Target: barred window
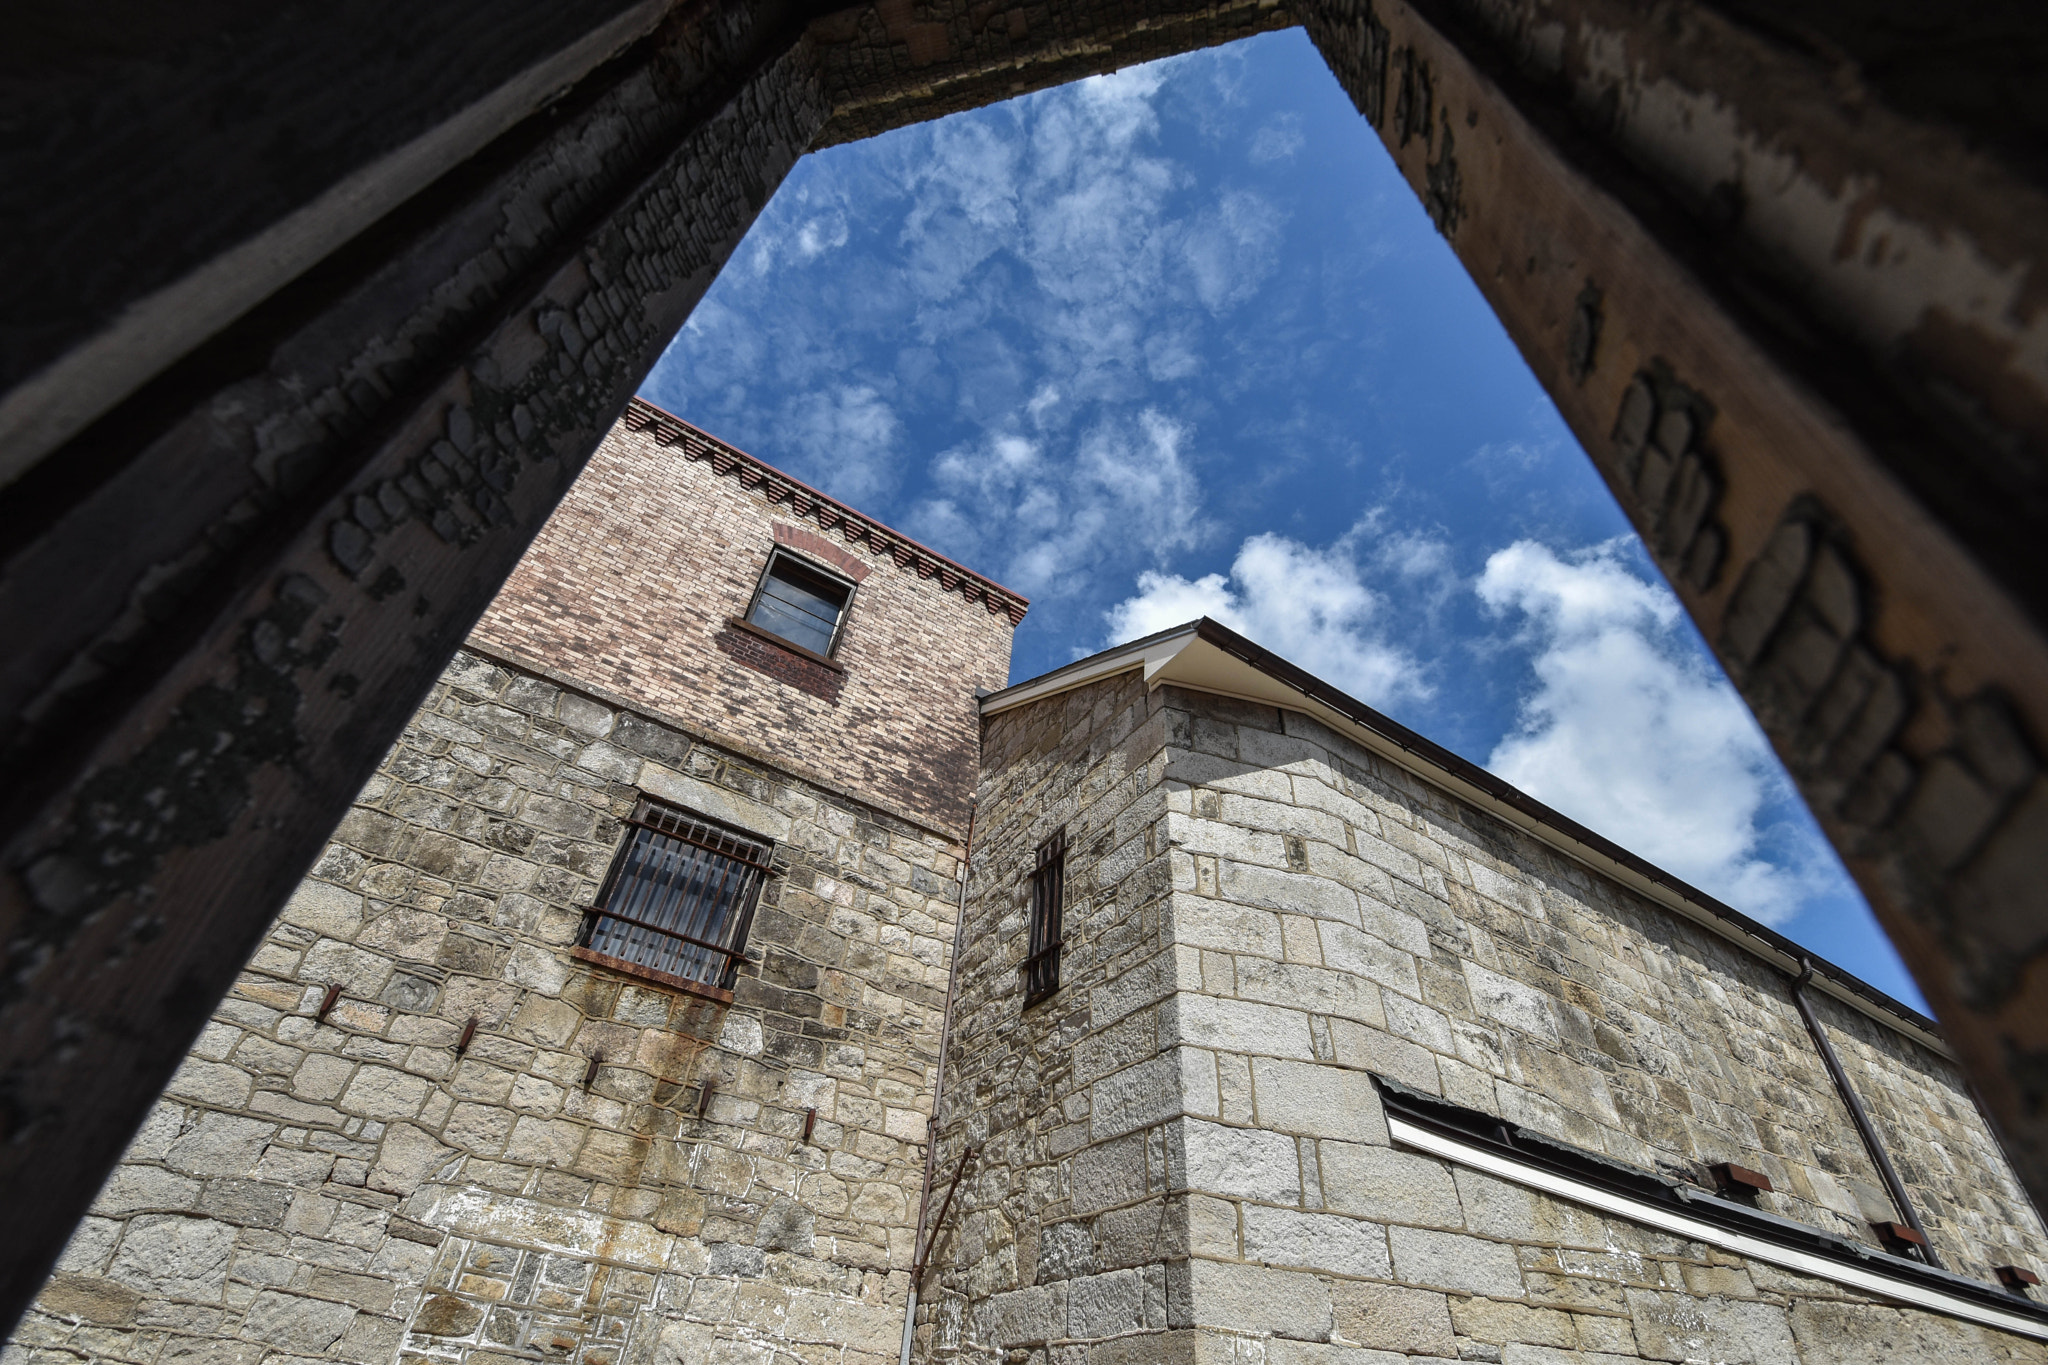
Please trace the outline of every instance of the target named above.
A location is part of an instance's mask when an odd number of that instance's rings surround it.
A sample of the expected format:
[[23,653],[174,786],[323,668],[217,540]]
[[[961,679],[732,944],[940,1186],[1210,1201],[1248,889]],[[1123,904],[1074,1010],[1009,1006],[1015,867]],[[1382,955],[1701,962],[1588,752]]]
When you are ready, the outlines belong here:
[[1039,847],[1030,880],[1030,913],[1028,951],[1022,968],[1025,979],[1025,1002],[1026,1007],[1058,991],[1061,946],[1064,875],[1064,827],[1059,829]]
[[830,656],[855,585],[779,549],[772,554],[746,616],[746,621],[820,657]]
[[595,906],[587,913],[575,951],[576,957],[686,987],[731,990],[773,846],[750,835],[642,797],[630,818],[626,835]]

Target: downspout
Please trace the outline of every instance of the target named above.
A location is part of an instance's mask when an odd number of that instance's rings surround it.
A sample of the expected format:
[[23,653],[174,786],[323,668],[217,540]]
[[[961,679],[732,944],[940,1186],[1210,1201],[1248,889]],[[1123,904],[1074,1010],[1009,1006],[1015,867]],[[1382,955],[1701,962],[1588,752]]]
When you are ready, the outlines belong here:
[[1909,1227],[1923,1239],[1918,1250],[1928,1264],[1942,1269],[1941,1263],[1921,1221],[1867,1114],[1850,1082],[1828,1037],[1803,988],[1815,975],[1811,961],[1801,958],[1802,972],[1791,981],[1791,994],[1866,1148],[1888,1189],[1891,1199]]
[[[913,1245],[913,1263],[901,1342],[900,1365],[909,1365],[913,1333],[922,1280],[930,1248],[926,1244],[928,1216],[933,1188],[939,1123],[946,1085],[946,1060],[952,1024],[965,917],[965,903],[979,798],[971,798],[969,823],[958,875],[955,935],[952,946],[931,1115],[928,1119],[926,1147],[918,1220]],[[950,1205],[952,1191],[949,1187],[946,1203]],[[953,1188],[957,1188],[960,1175],[956,1173]],[[962,1171],[967,1157],[963,1154]]]

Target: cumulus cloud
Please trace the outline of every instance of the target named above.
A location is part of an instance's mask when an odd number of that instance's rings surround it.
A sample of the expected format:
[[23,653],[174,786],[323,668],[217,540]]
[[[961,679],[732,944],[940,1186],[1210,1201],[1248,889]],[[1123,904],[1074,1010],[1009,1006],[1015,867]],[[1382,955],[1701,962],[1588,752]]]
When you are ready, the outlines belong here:
[[1517,628],[1517,641],[1531,652],[1534,678],[1513,729],[1497,743],[1486,764],[1491,770],[1569,816],[1744,911],[1768,922],[1783,922],[1833,880],[1824,854],[1805,831],[1783,816],[1790,791],[1760,731],[1735,692],[1685,635],[1679,604],[1666,589],[1631,570],[1621,541],[1563,555],[1527,539],[1492,554],[1474,587],[1491,615]]
[[1278,535],[1261,534],[1243,541],[1228,574],[1214,573],[1193,580],[1155,570],[1140,574],[1137,593],[1106,613],[1112,643],[1135,639],[1204,615],[1217,620],[1370,704],[1382,706],[1404,699],[1425,699],[1433,692],[1416,658],[1387,637],[1387,600],[1367,584],[1350,536],[1323,550]]

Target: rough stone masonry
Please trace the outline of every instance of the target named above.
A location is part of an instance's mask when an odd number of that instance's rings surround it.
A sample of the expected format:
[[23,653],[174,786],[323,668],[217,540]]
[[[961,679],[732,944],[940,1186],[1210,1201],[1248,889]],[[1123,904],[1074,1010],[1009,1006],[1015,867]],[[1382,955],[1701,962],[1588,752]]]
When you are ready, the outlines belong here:
[[[8,1361],[213,1365],[428,1362],[703,1360],[714,1335],[773,1341],[809,1360],[877,1361],[893,1353],[900,1322],[950,948],[977,723],[972,689],[1004,682],[1016,598],[722,444],[636,408],[387,756],[151,1113],[11,1345]],[[568,952],[642,795],[772,841],[773,866],[728,999],[587,964]],[[845,685],[828,701],[720,649],[778,543],[862,578],[834,661]]]
[[[1014,1365],[1382,1365],[1427,1359],[1587,1365],[1632,1361],[2048,1360],[2048,1313],[1993,1284],[2000,1269],[2048,1270],[2042,1227],[1930,1025],[1853,993],[1816,1002],[1946,1267],[1946,1280],[1884,1243],[1895,1209],[1770,960],[1555,840],[1526,797],[1517,822],[1481,806],[1417,736],[1397,755],[1302,691],[1249,695],[1277,678],[1141,643],[1001,692],[1022,598],[657,410],[637,404],[373,776],[154,1109],[6,1351],[5,1365],[800,1365],[881,1365],[903,1331],[931,1121],[942,1173],[973,1149],[915,1324],[915,1359]],[[651,800],[769,847],[764,887],[729,991],[577,954],[636,812]],[[1895,1277],[1878,1293],[1659,1229],[1400,1138],[1389,1086],[1670,1187],[1708,1193],[1712,1164],[1733,1161],[1769,1177],[1752,1211]],[[830,653],[783,647],[743,618],[771,553],[795,554],[853,587]],[[1026,1009],[1021,972],[1036,850],[1064,831],[1060,988]],[[1927,1304],[1927,1287],[2008,1304],[2019,1331]],[[932,1115],[949,976],[959,988],[947,1111]],[[969,796],[979,799],[959,963],[952,959]]]
[[1748,0],[1079,0],[1075,3],[588,0],[344,0],[319,6],[24,7],[0,46],[0,98],[33,136],[3,143],[0,337],[0,887],[0,1190],[21,1224],[0,1246],[0,1305],[15,1318],[158,1092],[344,810],[783,176],[806,150],[1163,55],[1300,23],[1443,232],[1715,648],[1943,1022],[2039,1198],[2048,1190],[2048,913],[2048,560],[2048,313],[2037,306],[2048,222],[2037,76],[2048,47],[2038,5],[1879,6],[1788,0],[1764,20]]
[[[1546,1365],[1630,1361],[2048,1360],[2041,1343],[1906,1308],[1638,1225],[1390,1143],[1376,1075],[1642,1171],[1709,1189],[1712,1163],[1761,1166],[1775,1186],[1760,1208],[1883,1253],[1872,1225],[1897,1218],[1774,968],[1301,712],[1179,688],[1134,658],[1128,670],[1018,703],[997,695],[984,737],[981,814],[952,1062],[961,1075],[942,1118],[941,1167],[969,1145],[979,1152],[920,1338],[934,1360],[1263,1361],[1276,1365],[1372,1365],[1436,1358]],[[1990,1282],[1999,1263],[2042,1268],[2043,1230],[1952,1064],[1866,1014],[1822,1002],[1825,1020],[1949,1267]],[[1065,830],[1067,919],[1060,992],[1026,1009],[1017,983],[1031,858],[1054,829]]]

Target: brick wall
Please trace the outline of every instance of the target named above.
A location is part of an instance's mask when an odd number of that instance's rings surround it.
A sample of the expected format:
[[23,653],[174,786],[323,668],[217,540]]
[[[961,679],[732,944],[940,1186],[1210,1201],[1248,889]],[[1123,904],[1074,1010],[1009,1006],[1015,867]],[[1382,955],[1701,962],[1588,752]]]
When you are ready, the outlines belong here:
[[[1766,1171],[1778,1187],[1761,1208],[1875,1245],[1867,1219],[1895,1217],[1778,975],[1743,953],[1295,713],[1167,687],[1147,695],[1130,673],[998,714],[989,723],[955,1051],[960,1086],[943,1116],[941,1160],[970,1142],[982,1148],[921,1331],[939,1358],[1058,1360],[1091,1347],[1127,1361],[1262,1359],[1270,1365],[1381,1365],[1403,1355],[1546,1365],[1592,1360],[2048,1359],[2038,1344],[1924,1312],[1891,1309],[1833,1283],[1772,1269],[1390,1145],[1370,1071],[1648,1171],[1705,1181],[1704,1163],[1731,1159]],[[2043,1233],[1949,1063],[1824,999],[1818,1004],[1950,1268],[1986,1281],[1997,1263],[2045,1267]],[[1064,824],[1069,848],[1066,968],[1060,993],[1023,1011],[1024,879],[1036,843]]]
[[[95,1204],[5,1355],[9,1365],[510,1365],[674,1365],[737,1349],[817,1365],[878,1365],[892,1358],[903,1309],[953,916],[958,843],[650,718],[466,651],[446,672],[261,944]],[[643,791],[772,838],[775,860],[730,1005],[575,961],[569,946]],[[323,1022],[315,1015],[332,982],[345,990]]]
[[[978,719],[973,691],[1007,683],[1011,635],[1023,603],[1005,592],[993,603],[974,576],[926,555],[906,561],[846,534],[874,524],[814,494],[801,512],[787,501],[770,503],[772,470],[691,430],[689,444],[665,444],[661,428],[615,426],[475,631],[479,644],[618,696],[887,808],[956,831],[964,827],[975,767]],[[728,624],[745,613],[777,539],[860,581],[830,667]],[[640,404],[630,417],[645,422],[657,411]],[[819,513],[836,525],[819,530]]]

